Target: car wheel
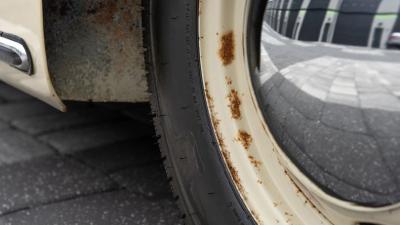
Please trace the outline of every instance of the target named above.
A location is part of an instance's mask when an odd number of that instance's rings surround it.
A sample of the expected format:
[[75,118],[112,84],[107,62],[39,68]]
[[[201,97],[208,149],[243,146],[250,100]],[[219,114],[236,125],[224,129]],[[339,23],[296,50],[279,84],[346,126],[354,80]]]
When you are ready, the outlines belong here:
[[[303,134],[291,125],[296,124],[295,107],[290,107],[291,101],[285,102],[283,97],[291,98],[291,90],[299,91],[290,85],[284,90],[283,79],[275,74],[280,71],[274,63],[280,62],[283,66],[290,55],[277,55],[280,60],[272,61],[267,48],[262,47],[264,33],[278,33],[287,28],[288,24],[284,25],[285,11],[281,9],[268,12],[269,7],[289,1],[235,0],[151,0],[145,1],[145,43],[148,48],[147,57],[152,106],[161,150],[165,160],[165,167],[186,223],[190,225],[228,225],[297,224],[318,225],[333,224],[347,225],[362,224],[396,224],[397,218],[393,213],[393,207],[372,209],[368,202],[372,201],[365,186],[357,189],[345,182],[344,163],[334,180],[328,162],[317,162],[315,156],[302,154],[314,148],[293,144],[292,139],[304,138]],[[322,129],[318,121],[303,126],[307,118],[315,113],[311,110],[302,120],[298,120],[297,129],[304,127],[310,136],[307,140],[315,140],[318,146],[326,145],[328,149],[335,149],[343,136],[337,135],[336,143],[330,142],[330,134],[316,133],[309,129]],[[268,37],[268,41],[277,46],[285,45],[288,37]],[[353,141],[360,143],[358,139],[342,139],[345,147],[352,146]],[[330,158],[335,162],[344,155],[340,153]],[[310,44],[295,42],[296,46],[310,46]],[[359,152],[349,147],[354,157]],[[313,99],[303,105],[313,106]],[[353,160],[354,166],[363,166]],[[303,148],[297,153],[292,149]],[[270,24],[276,31],[270,32]],[[315,50],[321,46],[311,45]],[[352,174],[357,183],[357,174]]]

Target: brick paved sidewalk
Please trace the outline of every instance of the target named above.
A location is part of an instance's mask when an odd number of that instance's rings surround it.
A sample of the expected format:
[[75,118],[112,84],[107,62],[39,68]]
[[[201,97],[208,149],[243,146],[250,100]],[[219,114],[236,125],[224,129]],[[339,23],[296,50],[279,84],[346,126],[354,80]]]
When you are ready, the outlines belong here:
[[178,211],[172,198],[155,141],[147,105],[69,103],[69,113],[62,113],[0,82],[0,225],[122,225],[147,224],[151,225],[166,224],[181,224]]

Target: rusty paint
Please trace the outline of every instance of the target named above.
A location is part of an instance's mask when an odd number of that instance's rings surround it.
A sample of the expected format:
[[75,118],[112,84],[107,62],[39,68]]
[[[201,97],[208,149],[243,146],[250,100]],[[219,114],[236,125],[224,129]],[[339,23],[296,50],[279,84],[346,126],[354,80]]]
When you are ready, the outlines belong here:
[[231,78],[227,76],[225,76],[225,80],[227,84],[228,85],[232,85],[233,82]]
[[226,66],[232,63],[235,57],[235,50],[234,35],[233,31],[230,31],[222,36],[221,39],[221,46],[219,50],[219,55],[222,62],[224,66]]
[[239,129],[238,138],[237,136],[237,141],[239,141],[246,150],[248,150],[253,140],[252,136],[248,133],[246,131],[240,130]]
[[202,13],[202,9],[201,11],[203,2],[200,0],[199,0],[198,7],[198,17],[200,17]]
[[214,101],[209,92],[209,90],[208,86],[209,86],[208,82],[205,82],[204,87],[206,98],[207,98],[210,109],[212,111],[214,107]]
[[222,134],[220,130],[220,120],[217,116],[215,110],[214,100],[210,94],[208,86],[208,82],[205,82],[205,95],[207,99],[211,116],[211,120],[214,128],[216,137],[220,147],[221,151],[226,163],[228,169],[231,175],[232,179],[236,185],[237,188],[242,195],[243,199],[247,199],[245,190],[243,186],[237,170],[233,165],[230,153],[226,148],[225,142]]
[[284,214],[284,215],[288,216],[293,217],[294,215],[290,213],[285,211]]
[[256,221],[257,221],[258,224],[263,224],[261,218],[260,220],[260,216],[253,210],[251,210],[251,213]]
[[[260,106],[259,108],[256,98],[255,100],[253,96],[250,97],[252,98],[250,98],[252,102],[253,106],[258,113],[260,108]],[[253,91],[249,86],[249,93],[252,93]]]
[[76,100],[138,102],[148,101],[149,97],[145,66],[144,48],[143,43],[142,10],[141,0],[60,0],[56,1],[44,0],[45,11],[45,29],[48,63],[52,81],[58,95],[63,99]]
[[250,155],[248,157],[250,161],[255,168],[259,169],[262,164],[262,162],[258,160],[256,160],[256,158],[254,156]]
[[231,90],[228,96],[227,96],[229,101],[229,105],[228,105],[230,109],[231,113],[233,119],[241,119],[241,112],[240,108],[241,104],[241,100],[240,100],[238,92],[234,89],[231,89]]
[[268,132],[266,131],[268,131],[264,123],[261,123],[261,125],[263,129],[267,134]]
[[318,214],[319,214],[326,219],[329,223],[333,225],[333,222],[328,219],[318,208],[313,202],[310,197],[310,196],[306,194],[306,193],[302,191],[301,187],[299,186],[297,182],[287,170],[284,170],[285,175],[289,178],[290,182],[292,183],[296,190],[296,193],[300,194],[305,197],[306,200],[305,200],[304,204],[306,204],[310,206],[318,212]]
[[95,21],[101,24],[108,24],[112,22],[115,14],[116,14],[118,10],[117,5],[117,1],[112,0],[108,0],[108,1],[101,2],[93,4],[93,3],[88,5],[87,13],[90,15],[94,15],[95,19]]

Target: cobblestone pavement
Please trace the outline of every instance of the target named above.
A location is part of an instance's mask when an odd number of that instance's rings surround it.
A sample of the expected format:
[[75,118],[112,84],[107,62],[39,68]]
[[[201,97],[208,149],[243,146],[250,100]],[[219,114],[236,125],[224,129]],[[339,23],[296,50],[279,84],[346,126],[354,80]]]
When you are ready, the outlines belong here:
[[61,113],[43,103],[0,82],[0,225],[122,225],[147,224],[151,225],[166,224],[181,224],[179,214],[170,191],[154,137],[148,105],[68,103],[69,113]]
[[343,200],[363,205],[378,207],[400,202],[400,144],[399,140],[400,128],[400,51],[375,49],[354,46],[336,45],[327,43],[305,42],[283,37],[264,24],[261,53],[262,57],[261,70],[256,91],[269,127],[277,142],[296,165],[302,171],[322,189],[334,196]]

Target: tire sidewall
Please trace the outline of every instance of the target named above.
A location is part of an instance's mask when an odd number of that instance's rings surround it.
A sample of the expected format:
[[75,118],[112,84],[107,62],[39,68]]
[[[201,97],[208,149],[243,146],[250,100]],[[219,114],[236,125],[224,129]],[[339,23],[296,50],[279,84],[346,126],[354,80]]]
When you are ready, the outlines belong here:
[[157,117],[158,132],[161,137],[160,143],[163,153],[167,158],[166,169],[173,180],[173,187],[179,196],[180,205],[184,208],[187,224],[230,225],[255,225],[254,221],[247,210],[228,173],[213,131],[205,98],[199,58],[198,31],[198,4],[196,0],[152,0],[149,6],[150,10],[151,50],[152,55],[151,62],[150,86],[153,94],[152,104]]

